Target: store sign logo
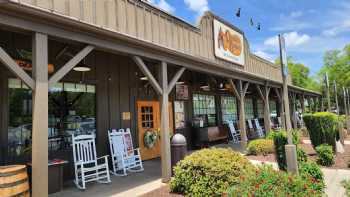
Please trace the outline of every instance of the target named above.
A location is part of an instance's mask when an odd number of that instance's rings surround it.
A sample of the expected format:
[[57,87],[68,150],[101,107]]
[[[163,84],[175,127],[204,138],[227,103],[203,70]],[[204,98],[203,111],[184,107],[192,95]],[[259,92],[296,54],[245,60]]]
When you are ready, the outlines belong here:
[[230,62],[241,65],[244,65],[245,61],[244,50],[244,42],[243,35],[217,20],[214,20],[214,38],[215,56],[218,58],[223,59]]

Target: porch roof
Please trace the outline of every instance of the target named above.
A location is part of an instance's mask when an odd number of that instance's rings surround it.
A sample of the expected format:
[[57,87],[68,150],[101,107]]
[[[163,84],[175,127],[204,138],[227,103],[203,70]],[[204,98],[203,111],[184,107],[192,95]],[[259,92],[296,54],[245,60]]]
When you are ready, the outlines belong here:
[[[195,70],[216,75],[227,78],[239,79],[256,83],[263,84],[267,81],[273,86],[281,87],[281,80],[268,77],[242,69],[234,67],[230,64],[220,61],[215,61],[211,59],[192,55],[165,45],[160,45],[145,39],[141,39],[134,35],[120,32],[105,26],[87,22],[71,16],[60,13],[53,9],[45,8],[33,5],[27,1],[15,0],[0,0],[0,6],[2,9],[0,12],[0,23],[31,31],[37,31],[45,33],[52,36],[80,42],[93,45],[103,50],[117,51],[128,54],[141,56],[152,59],[168,62],[175,65],[180,65]],[[256,67],[256,63],[269,66],[280,71],[279,67],[265,60],[250,53],[248,42],[245,40],[247,44],[248,52],[247,56],[253,61],[252,65]],[[304,92],[311,96],[319,96],[319,93],[293,86],[290,87],[298,92]],[[197,28],[175,17],[177,21],[184,24],[194,32],[199,33]],[[207,15],[215,16],[208,12]]]

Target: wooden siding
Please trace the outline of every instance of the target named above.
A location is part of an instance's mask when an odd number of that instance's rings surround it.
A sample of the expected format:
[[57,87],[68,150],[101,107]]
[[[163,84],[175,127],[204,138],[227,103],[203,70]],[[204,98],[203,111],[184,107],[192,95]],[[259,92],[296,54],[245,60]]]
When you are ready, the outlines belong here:
[[266,78],[278,81],[281,81],[281,77],[280,68],[250,53],[248,41],[245,41],[245,65],[241,66],[216,58],[214,54],[213,29],[213,19],[216,17],[210,13],[206,13],[201,19],[198,28],[191,25],[156,8],[138,0],[12,0],[15,2],[19,2],[23,4],[28,4],[55,12],[61,15],[65,15],[77,20],[119,33],[144,41],[178,51],[199,58],[223,65],[227,68],[243,70],[248,73],[251,73]]

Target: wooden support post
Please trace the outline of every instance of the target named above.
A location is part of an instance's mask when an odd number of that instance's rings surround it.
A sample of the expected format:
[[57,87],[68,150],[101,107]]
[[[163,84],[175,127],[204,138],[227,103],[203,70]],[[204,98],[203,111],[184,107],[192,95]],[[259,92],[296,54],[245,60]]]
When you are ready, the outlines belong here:
[[260,85],[257,84],[256,86],[259,94],[264,103],[264,125],[266,133],[266,135],[270,132],[271,128],[270,111],[269,104],[269,100],[270,86],[269,88],[268,84],[267,82],[264,88],[264,93],[262,90],[260,86]]
[[175,86],[176,82],[180,79],[186,68],[180,68],[172,79],[168,85],[167,62],[161,62],[160,70],[159,75],[159,84],[157,81],[144,63],[142,59],[138,56],[134,56],[133,59],[143,73],[149,80],[152,86],[160,96],[161,118],[161,124],[160,128],[161,136],[161,159],[162,181],[165,183],[170,181],[171,175],[171,166],[170,133],[169,110],[168,105],[169,99],[169,95],[171,91]]
[[171,161],[170,140],[170,135],[169,120],[168,99],[169,96],[168,91],[168,85],[167,68],[167,64],[166,62],[162,62],[160,71],[161,77],[161,87],[163,91],[163,93],[161,96],[161,154],[162,176],[162,182],[169,182],[171,177]]
[[32,53],[33,63],[33,76],[35,80],[35,90],[33,90],[33,109],[32,144],[32,196],[39,197],[48,197],[48,66],[48,40],[47,35],[39,33],[34,33],[32,45],[33,49]]
[[280,125],[282,129],[284,129],[285,131],[286,126],[285,117],[284,106],[283,101],[282,94],[278,88],[274,88],[275,93],[277,96],[279,105],[277,106],[279,106],[279,110],[280,114],[281,122],[282,125]]
[[305,97],[303,93],[301,96],[301,99],[300,100],[302,113],[305,113]]
[[232,79],[230,79],[228,80],[233,90],[233,92],[239,103],[239,128],[240,130],[242,147],[244,147],[247,145],[248,139],[246,130],[245,115],[245,97],[247,90],[249,86],[249,82],[247,82],[243,88],[243,83],[240,79],[238,82],[238,89]]
[[246,143],[248,140],[246,129],[246,125],[245,110],[245,97],[247,90],[249,86],[249,82],[246,82],[246,83],[243,88],[243,84],[242,80],[239,80],[239,91],[240,97],[239,104],[240,102],[239,109],[239,124],[241,136],[241,141],[244,143]]

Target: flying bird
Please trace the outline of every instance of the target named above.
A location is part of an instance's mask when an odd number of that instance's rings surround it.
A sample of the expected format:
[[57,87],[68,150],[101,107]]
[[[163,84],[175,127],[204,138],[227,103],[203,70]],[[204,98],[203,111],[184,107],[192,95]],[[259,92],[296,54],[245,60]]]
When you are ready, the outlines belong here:
[[250,18],[250,25],[253,26],[254,26],[254,23],[252,18]]
[[258,23],[257,28],[258,31],[262,30],[261,29],[261,25],[262,24]]
[[240,17],[241,15],[241,8],[238,8],[237,12],[236,13],[236,17]]

